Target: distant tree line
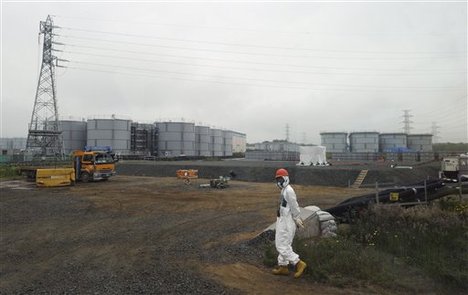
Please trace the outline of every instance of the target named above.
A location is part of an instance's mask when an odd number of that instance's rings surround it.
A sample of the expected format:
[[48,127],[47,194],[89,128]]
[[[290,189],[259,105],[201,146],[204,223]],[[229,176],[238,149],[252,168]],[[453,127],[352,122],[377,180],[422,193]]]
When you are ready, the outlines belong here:
[[446,151],[451,152],[468,152],[468,143],[436,143],[434,144],[433,145],[433,151],[436,152],[442,152]]

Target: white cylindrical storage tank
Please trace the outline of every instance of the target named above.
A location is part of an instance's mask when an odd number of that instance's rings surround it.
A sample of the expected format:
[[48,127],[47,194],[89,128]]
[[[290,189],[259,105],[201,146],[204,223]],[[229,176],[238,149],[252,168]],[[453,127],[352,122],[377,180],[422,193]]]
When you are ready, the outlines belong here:
[[407,137],[407,141],[408,147],[411,151],[418,152],[432,152],[432,139],[433,135],[431,134],[408,134]]
[[183,155],[188,156],[196,156],[195,147],[195,126],[193,123],[181,122],[157,122],[156,125],[158,129],[159,135],[159,141],[158,145],[159,149],[159,155],[169,157],[175,157]]
[[287,143],[288,142],[282,142],[284,141],[277,142],[274,141],[269,143],[269,147],[268,150],[276,152],[280,151],[284,151],[288,148]]
[[210,128],[205,126],[195,126],[195,131],[196,139],[195,143],[196,155],[198,156],[202,156],[207,157],[211,156],[210,148],[211,138],[210,132]]
[[269,150],[269,145],[267,143],[263,142],[264,143],[255,143],[254,146],[255,146],[254,149],[257,150]]
[[233,132],[229,130],[225,130],[224,132],[223,130],[223,155],[227,157],[232,156],[233,154]]
[[211,140],[210,147],[211,155],[215,157],[222,157],[224,153],[223,151],[224,147],[223,143],[223,130],[219,129],[210,129]]
[[354,132],[349,134],[350,150],[352,152],[358,153],[360,152],[373,153],[377,153],[379,150],[379,132]]
[[114,152],[124,154],[130,154],[131,124],[131,120],[111,118],[113,119],[89,119],[87,123],[87,146],[110,146]]
[[246,135],[242,133],[237,132],[233,132],[233,154],[236,153],[245,153],[246,151]]
[[348,148],[347,139],[348,136],[346,132],[322,132],[321,134],[320,132],[321,138],[321,145],[326,147],[326,151],[332,153],[343,153],[347,152]]
[[397,150],[401,148],[407,148],[407,134],[405,133],[381,133],[379,136],[379,148],[380,152],[389,152]]
[[83,150],[87,143],[87,121],[63,120],[59,120],[59,131],[62,131],[63,145],[65,154],[69,154],[76,150]]

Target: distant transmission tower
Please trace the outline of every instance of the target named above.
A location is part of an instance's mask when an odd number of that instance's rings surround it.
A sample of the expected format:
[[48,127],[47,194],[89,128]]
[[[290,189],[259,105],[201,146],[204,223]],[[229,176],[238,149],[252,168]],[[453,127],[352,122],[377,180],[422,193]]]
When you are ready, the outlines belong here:
[[289,124],[286,124],[285,130],[286,132],[286,141],[289,142],[290,136],[290,128]]
[[436,143],[438,142],[440,138],[438,129],[440,129],[440,128],[437,124],[437,122],[432,122],[431,131],[431,132],[433,136],[433,142]]
[[43,43],[42,62],[31,119],[30,125],[28,127],[28,135],[26,149],[36,155],[47,156],[63,156],[63,141],[58,123],[59,118],[57,104],[55,76],[55,68],[58,64],[59,59],[53,55],[53,51],[60,51],[54,49],[52,45],[63,45],[53,41],[54,36],[53,29],[58,27],[54,26],[50,14],[46,20],[40,22],[40,34],[43,34]]
[[414,122],[409,119],[414,116],[410,114],[410,110],[403,110],[404,114],[403,116],[404,120],[402,122],[404,125],[403,129],[405,134],[410,134],[410,130],[413,128],[409,125]]

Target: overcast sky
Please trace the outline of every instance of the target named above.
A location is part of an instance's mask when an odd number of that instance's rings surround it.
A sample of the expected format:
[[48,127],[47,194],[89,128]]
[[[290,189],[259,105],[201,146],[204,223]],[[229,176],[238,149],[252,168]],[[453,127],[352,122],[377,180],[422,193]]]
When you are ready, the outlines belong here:
[[69,61],[66,68],[57,68],[56,82],[60,118],[87,118],[95,115],[108,116],[112,114],[140,122],[150,122],[162,119],[183,120],[245,132],[249,143],[285,138],[288,123],[291,141],[320,144],[320,131],[360,131],[403,132],[403,110],[411,110],[413,133],[431,133],[435,121],[440,142],[468,142],[467,65],[467,2],[437,3],[385,2],[323,3],[208,3],[19,3],[2,1],[1,18],[2,56],[1,137],[26,137],[33,106],[40,66],[42,45],[38,43],[39,23],[52,14],[57,27],[55,41],[66,45],[55,45],[58,57]]

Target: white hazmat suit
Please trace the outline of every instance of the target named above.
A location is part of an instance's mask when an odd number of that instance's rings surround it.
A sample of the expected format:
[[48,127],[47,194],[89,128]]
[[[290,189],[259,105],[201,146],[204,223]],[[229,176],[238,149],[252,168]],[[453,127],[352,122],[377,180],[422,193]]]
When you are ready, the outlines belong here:
[[296,265],[300,260],[299,255],[294,252],[292,248],[292,244],[296,230],[296,224],[298,223],[302,224],[300,217],[300,210],[294,189],[289,184],[289,176],[283,176],[284,181],[282,184],[278,183],[278,185],[282,188],[281,192],[276,226],[275,241],[276,248],[279,254],[278,257],[278,266],[286,266],[289,264]]

